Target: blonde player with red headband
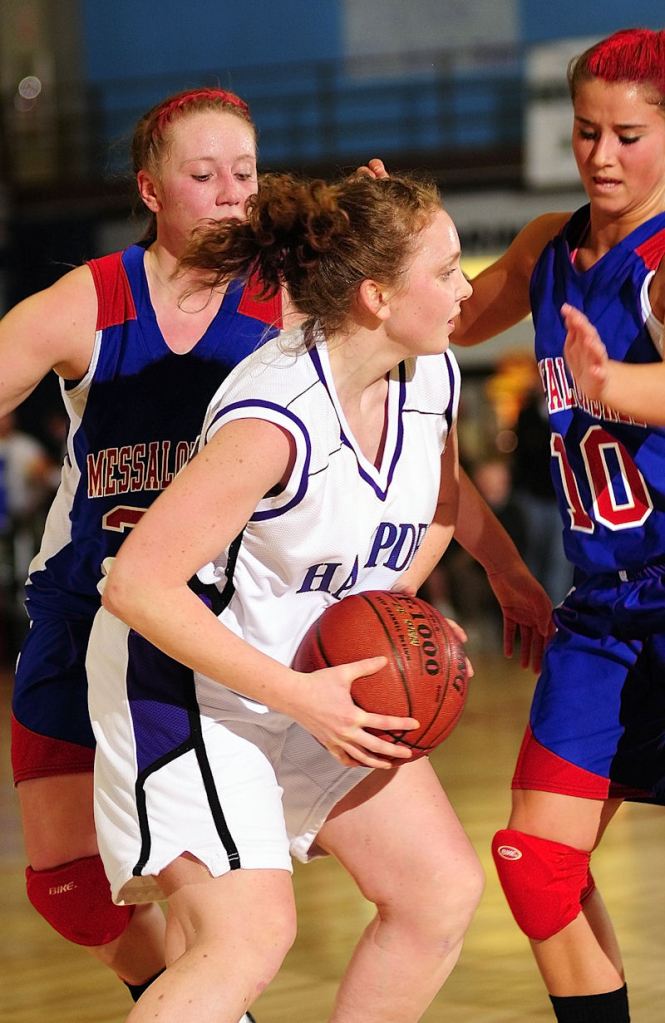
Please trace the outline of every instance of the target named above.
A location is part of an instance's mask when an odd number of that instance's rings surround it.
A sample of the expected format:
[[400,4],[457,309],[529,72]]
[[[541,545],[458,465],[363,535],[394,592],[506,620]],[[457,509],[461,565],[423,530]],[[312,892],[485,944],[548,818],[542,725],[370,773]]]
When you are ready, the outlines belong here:
[[26,599],[32,626],[19,658],[13,705],[12,755],[28,856],[27,897],[51,926],[68,940],[84,946],[127,984],[135,1001],[164,966],[164,919],[158,905],[124,908],[114,907],[98,852],[93,819],[92,780],[94,741],[88,717],[84,661],[90,627],[99,603],[97,587],[102,559],[116,553],[125,535],[193,453],[206,404],[231,368],[281,326],[281,300],[260,301],[256,284],[236,282],[183,301],[180,295],[196,281],[190,275],[175,286],[171,275],[194,227],[204,221],[245,217],[245,202],[257,189],[255,129],[246,104],[234,94],[218,89],[200,89],[174,95],[146,113],[136,127],[132,148],[138,191],[152,221],[143,243],[79,267],[11,311],[0,325],[0,415],[18,405],[49,370],[56,370],[70,421],[68,448],[61,484],[49,515],[41,548],[31,567]]

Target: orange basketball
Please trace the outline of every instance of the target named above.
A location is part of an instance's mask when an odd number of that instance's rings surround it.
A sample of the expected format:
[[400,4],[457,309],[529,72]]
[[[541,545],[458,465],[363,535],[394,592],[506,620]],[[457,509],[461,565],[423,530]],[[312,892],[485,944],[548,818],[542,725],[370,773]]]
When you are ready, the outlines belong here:
[[379,655],[387,656],[388,664],[374,675],[359,678],[353,683],[351,692],[354,702],[368,712],[413,717],[420,722],[420,728],[406,732],[374,732],[386,740],[410,747],[414,758],[427,754],[448,736],[462,715],[467,695],[467,670],[465,653],[450,624],[436,609],[423,600],[391,591],[370,591],[351,595],[328,607],[306,633],[292,662],[295,670],[307,672]]

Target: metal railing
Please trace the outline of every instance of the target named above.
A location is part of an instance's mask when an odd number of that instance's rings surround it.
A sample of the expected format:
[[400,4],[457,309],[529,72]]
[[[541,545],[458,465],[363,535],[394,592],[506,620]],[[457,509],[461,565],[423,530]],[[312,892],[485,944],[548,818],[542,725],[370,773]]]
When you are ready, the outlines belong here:
[[0,177],[13,192],[75,192],[122,179],[128,174],[128,143],[136,120],[149,106],[180,88],[214,83],[233,89],[249,101],[258,130],[262,168],[338,169],[379,154],[407,165],[447,168],[448,183],[473,181],[490,173],[494,181],[516,177],[522,136],[523,102],[522,54],[515,47],[484,48],[348,60],[238,67],[229,71],[111,80],[93,83],[60,83],[29,101],[10,94],[0,98]]

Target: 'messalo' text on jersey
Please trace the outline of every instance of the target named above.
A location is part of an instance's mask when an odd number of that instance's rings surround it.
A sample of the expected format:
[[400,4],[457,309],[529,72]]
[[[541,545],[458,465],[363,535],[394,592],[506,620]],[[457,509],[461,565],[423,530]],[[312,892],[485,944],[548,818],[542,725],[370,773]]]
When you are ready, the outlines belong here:
[[157,440],[119,447],[111,447],[87,453],[88,499],[142,491],[162,491],[194,454],[198,445],[198,438],[191,442],[181,440],[174,446],[170,440]]

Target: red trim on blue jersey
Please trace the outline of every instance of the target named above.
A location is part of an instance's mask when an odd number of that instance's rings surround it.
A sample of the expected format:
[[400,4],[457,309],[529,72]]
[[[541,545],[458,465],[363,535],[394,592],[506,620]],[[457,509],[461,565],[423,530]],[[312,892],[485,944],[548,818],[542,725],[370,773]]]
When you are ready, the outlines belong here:
[[665,253],[665,228],[656,234],[641,245],[635,249],[635,253],[642,259],[649,270],[653,270],[657,269]]
[[280,292],[269,298],[259,298],[263,285],[257,274],[252,274],[245,287],[238,306],[238,312],[280,329],[282,328],[282,300]]
[[531,728],[527,726],[518,757],[512,784],[513,789],[544,791],[586,798],[604,800],[610,798],[641,799],[649,799],[651,794],[645,791],[616,783],[607,778],[589,771],[566,760],[546,748],[534,737]]
[[123,252],[116,252],[97,259],[90,260],[87,264],[93,276],[98,300],[98,312],[96,328],[99,331],[137,318],[136,309],[129,282],[122,260]]
[[94,750],[78,744],[39,734],[24,726],[12,714],[11,721],[11,754],[14,779],[15,784],[30,779],[60,775],[92,772],[94,764]]

